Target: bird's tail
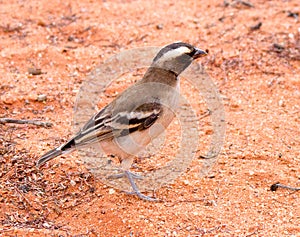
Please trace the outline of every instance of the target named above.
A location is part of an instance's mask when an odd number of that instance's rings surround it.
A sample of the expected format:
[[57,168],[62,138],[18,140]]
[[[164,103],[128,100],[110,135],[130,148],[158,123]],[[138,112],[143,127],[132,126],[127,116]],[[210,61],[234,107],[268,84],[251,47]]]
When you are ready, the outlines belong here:
[[53,149],[46,153],[37,161],[36,165],[39,167],[41,166],[50,160],[51,160],[56,157],[61,155],[64,154],[68,153],[74,150],[75,148],[75,142],[74,138],[73,138],[66,143],[57,148]]

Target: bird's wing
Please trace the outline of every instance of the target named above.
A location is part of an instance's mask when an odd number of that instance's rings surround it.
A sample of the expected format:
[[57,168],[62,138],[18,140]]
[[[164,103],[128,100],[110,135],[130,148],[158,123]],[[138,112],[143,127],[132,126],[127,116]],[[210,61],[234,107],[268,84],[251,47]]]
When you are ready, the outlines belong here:
[[149,103],[145,103],[138,107],[134,110],[130,112],[126,111],[123,111],[115,113],[111,108],[114,107],[109,105],[104,108],[97,114],[90,119],[75,137],[75,143],[80,146],[95,142],[113,138],[127,135],[131,133],[149,128],[160,116],[163,110],[162,104],[155,102],[151,102]]

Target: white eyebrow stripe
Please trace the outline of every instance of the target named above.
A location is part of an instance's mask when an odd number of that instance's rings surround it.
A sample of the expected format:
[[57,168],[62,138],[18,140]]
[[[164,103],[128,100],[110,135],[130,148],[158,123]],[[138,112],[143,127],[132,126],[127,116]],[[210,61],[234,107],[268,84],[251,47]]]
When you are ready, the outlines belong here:
[[185,46],[181,46],[181,47],[174,49],[169,50],[169,51],[162,55],[162,57],[157,61],[167,61],[165,60],[175,58],[181,55],[191,53],[191,49],[189,49],[189,48]]

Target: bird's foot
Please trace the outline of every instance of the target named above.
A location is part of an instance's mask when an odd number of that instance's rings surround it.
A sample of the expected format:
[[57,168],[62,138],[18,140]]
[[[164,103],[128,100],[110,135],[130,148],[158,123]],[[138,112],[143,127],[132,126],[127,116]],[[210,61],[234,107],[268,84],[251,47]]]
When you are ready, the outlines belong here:
[[140,192],[137,186],[134,181],[135,178],[137,177],[141,178],[141,176],[136,176],[136,174],[134,174],[129,171],[124,171],[124,176],[125,174],[128,179],[130,183],[133,190],[133,192],[124,192],[131,195],[137,195],[140,199],[148,201],[158,201],[160,200],[152,197],[150,197],[145,195]]
[[133,190],[133,192],[129,192],[125,191],[124,192],[129,195],[137,195],[140,199],[148,201],[159,201],[158,199],[151,197],[145,195],[140,192],[134,180],[135,179],[142,179],[144,178],[140,175],[133,173],[129,171],[124,171],[123,173],[113,174],[109,176],[108,175],[108,179],[117,179],[125,177],[128,179]]
[[[108,179],[117,179],[125,177],[127,177],[127,174],[126,176],[125,172],[122,173],[114,174],[108,176]],[[133,179],[143,179],[143,176],[139,175],[140,174],[133,173],[128,171],[131,175]]]

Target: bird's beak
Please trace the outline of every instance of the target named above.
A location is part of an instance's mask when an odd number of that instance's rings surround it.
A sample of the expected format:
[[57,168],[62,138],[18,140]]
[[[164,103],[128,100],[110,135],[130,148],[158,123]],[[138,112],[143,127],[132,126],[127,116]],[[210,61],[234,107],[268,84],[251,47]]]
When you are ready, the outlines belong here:
[[193,59],[195,59],[206,56],[208,54],[208,50],[204,50],[196,48],[195,47],[196,51],[193,56]]

